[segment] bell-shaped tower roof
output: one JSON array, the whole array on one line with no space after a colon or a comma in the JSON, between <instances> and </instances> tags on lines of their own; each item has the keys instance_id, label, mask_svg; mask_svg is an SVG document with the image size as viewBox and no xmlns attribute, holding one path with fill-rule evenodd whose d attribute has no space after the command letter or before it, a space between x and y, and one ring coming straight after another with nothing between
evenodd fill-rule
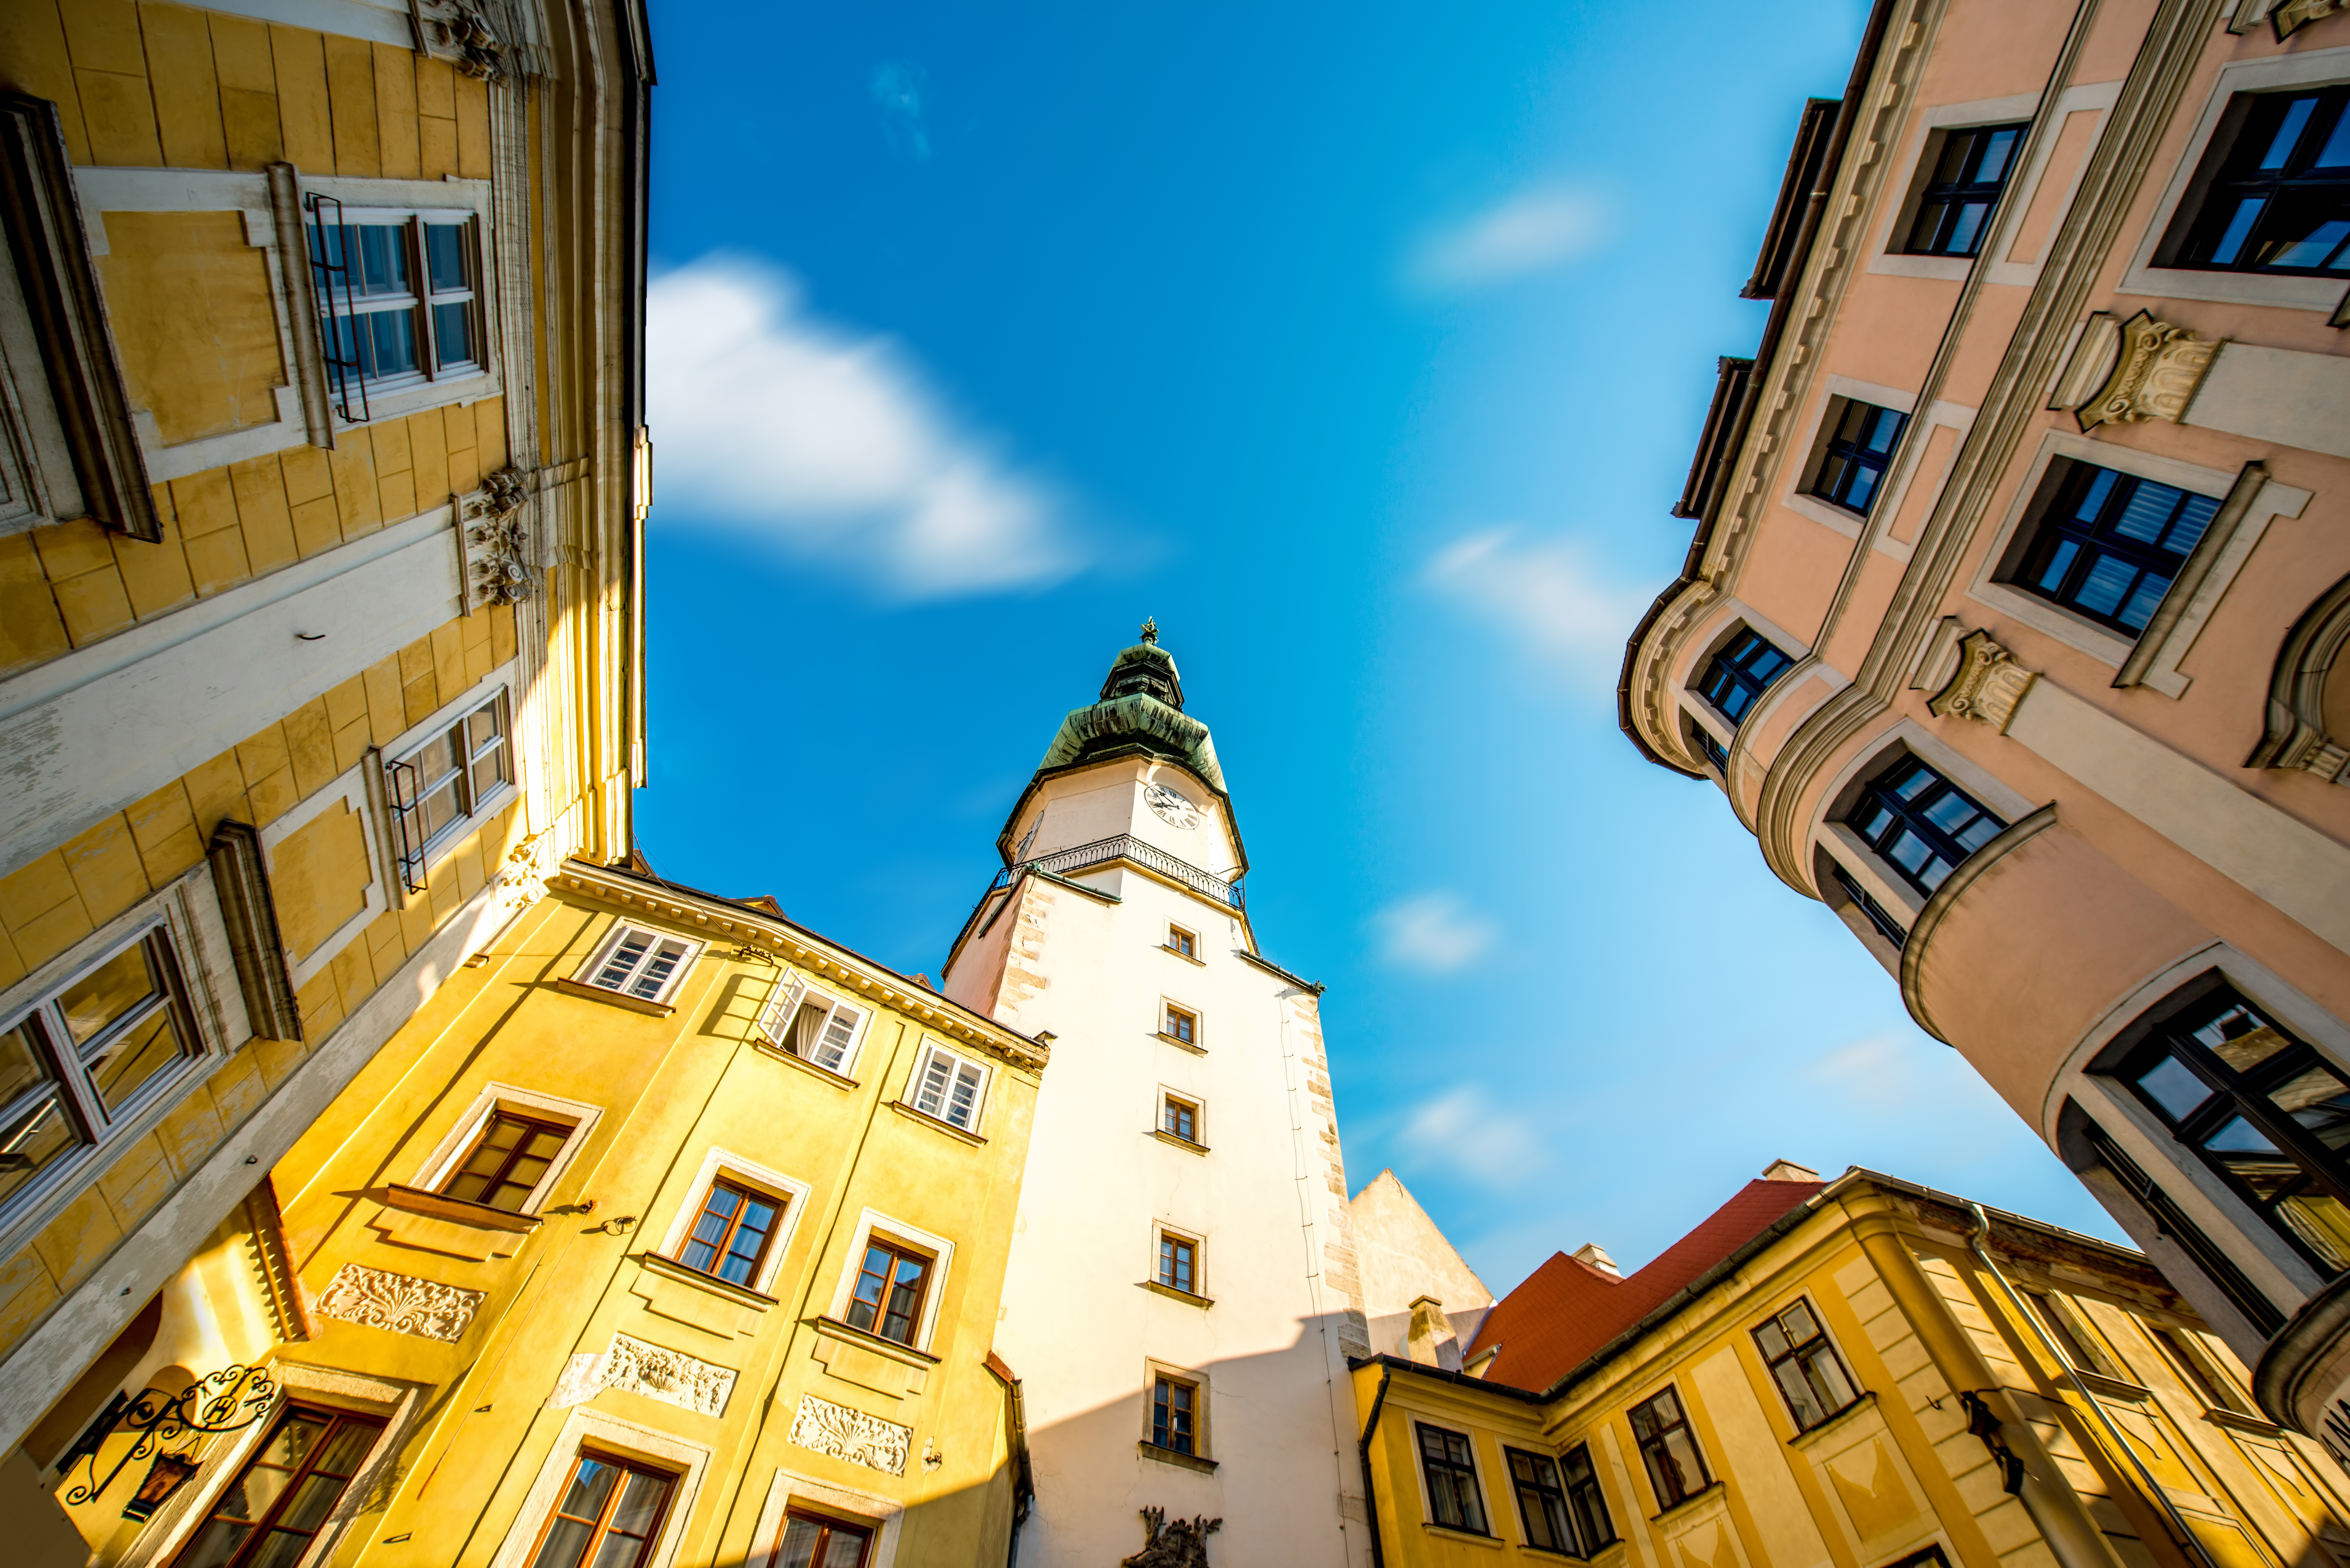
<instances>
[{"instance_id":1,"label":"bell-shaped tower roof","mask_svg":"<svg viewBox=\"0 0 2350 1568\"><path fill-rule=\"evenodd\" d=\"M1122 650L1113 661L1097 702L1068 712L1038 766L1039 774L1133 753L1155 755L1185 767L1221 794L1226 788L1208 727L1184 713L1180 675L1173 657L1158 644L1158 629L1154 620L1143 623L1139 642Z\"/></svg>"}]
</instances>

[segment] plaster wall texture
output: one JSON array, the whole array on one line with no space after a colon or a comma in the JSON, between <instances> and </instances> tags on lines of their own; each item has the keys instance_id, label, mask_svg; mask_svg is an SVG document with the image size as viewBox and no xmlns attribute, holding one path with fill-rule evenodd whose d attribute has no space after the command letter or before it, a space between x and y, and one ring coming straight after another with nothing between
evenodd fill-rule
<instances>
[{"instance_id":1,"label":"plaster wall texture","mask_svg":"<svg viewBox=\"0 0 2350 1568\"><path fill-rule=\"evenodd\" d=\"M1237 912L1126 866L1075 876L1118 903L1030 878L1018 882L1007 954L970 943L946 972L949 996L996 992L995 1019L1023 1032L1051 1031L1055 1061L1040 1094L995 1347L1023 1380L1039 1501L1018 1542L1023 1564L1095 1568L1139 1548L1139 1509L1223 1518L1213 1554L1231 1568L1367 1563L1344 1356L1362 1350L1347 1233L1344 1179L1314 995L1243 960L1253 936ZM1141 784L1161 779L1203 806L1205 791L1185 772L1159 764L1120 759L1041 781L1045 826L1030 853L1129 831L1212 873L1230 841L1218 819L1188 830L1169 827L1142 804ZM1144 1453L1152 1364L1204 1382L1206 1470ZM1149 1290L1160 1224L1199 1241L1198 1304ZM1166 1090L1201 1106L1202 1154L1153 1135ZM1197 1012L1202 1050L1188 1050L1157 1033L1167 1000ZM1197 933L1196 963L1164 948L1170 922ZM973 970L1000 963L1002 980Z\"/></svg>"},{"instance_id":2,"label":"plaster wall texture","mask_svg":"<svg viewBox=\"0 0 2350 1568\"><path fill-rule=\"evenodd\" d=\"M1422 1296L1434 1297L1442 1307L1461 1347L1470 1345L1494 1297L1391 1170L1384 1170L1348 1202L1348 1221L1357 1262L1363 1307L1374 1352L1407 1355L1413 1302Z\"/></svg>"}]
</instances>

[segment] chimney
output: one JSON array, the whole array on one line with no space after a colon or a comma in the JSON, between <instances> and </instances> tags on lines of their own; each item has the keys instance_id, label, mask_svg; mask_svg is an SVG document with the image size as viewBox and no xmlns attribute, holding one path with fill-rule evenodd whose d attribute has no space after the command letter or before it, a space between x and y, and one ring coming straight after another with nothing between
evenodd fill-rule
<instances>
[{"instance_id":1,"label":"chimney","mask_svg":"<svg viewBox=\"0 0 2350 1568\"><path fill-rule=\"evenodd\" d=\"M1762 1171L1760 1179L1773 1181L1815 1182L1821 1179L1816 1171L1783 1158L1774 1161Z\"/></svg>"},{"instance_id":2,"label":"chimney","mask_svg":"<svg viewBox=\"0 0 2350 1568\"><path fill-rule=\"evenodd\" d=\"M1460 1348L1457 1337L1439 1299L1425 1294L1412 1301L1406 1341L1406 1357L1414 1362L1456 1371L1460 1369Z\"/></svg>"},{"instance_id":3,"label":"chimney","mask_svg":"<svg viewBox=\"0 0 2350 1568\"><path fill-rule=\"evenodd\" d=\"M1596 1243L1586 1243L1573 1254L1575 1258L1615 1279L1622 1278L1620 1270L1607 1251Z\"/></svg>"}]
</instances>

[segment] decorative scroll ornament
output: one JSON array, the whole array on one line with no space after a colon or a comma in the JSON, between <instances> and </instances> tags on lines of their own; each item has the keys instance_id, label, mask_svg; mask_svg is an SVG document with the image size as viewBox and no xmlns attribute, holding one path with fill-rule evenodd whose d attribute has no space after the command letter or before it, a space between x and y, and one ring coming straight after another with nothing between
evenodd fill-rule
<instances>
[{"instance_id":1,"label":"decorative scroll ornament","mask_svg":"<svg viewBox=\"0 0 2350 1568\"><path fill-rule=\"evenodd\" d=\"M496 876L499 899L509 909L527 908L545 896L547 881L554 869L547 862L552 835L546 831L526 838L515 846Z\"/></svg>"},{"instance_id":2,"label":"decorative scroll ornament","mask_svg":"<svg viewBox=\"0 0 2350 1568\"><path fill-rule=\"evenodd\" d=\"M2038 674L2016 663L2012 653L1978 628L1960 641L1958 669L1948 685L1929 701L1929 711L1938 716L1963 718L1986 722L2003 734Z\"/></svg>"},{"instance_id":3,"label":"decorative scroll ornament","mask_svg":"<svg viewBox=\"0 0 2350 1568\"><path fill-rule=\"evenodd\" d=\"M736 1371L618 1333L610 1347L602 1354L572 1355L547 1403L547 1408L567 1408L586 1402L608 1387L633 1393L712 1417L723 1415L738 1376Z\"/></svg>"},{"instance_id":4,"label":"decorative scroll ornament","mask_svg":"<svg viewBox=\"0 0 2350 1568\"><path fill-rule=\"evenodd\" d=\"M413 20L421 50L432 57L447 60L464 75L487 83L495 83L505 75L504 45L480 12L455 0L413 0Z\"/></svg>"},{"instance_id":5,"label":"decorative scroll ornament","mask_svg":"<svg viewBox=\"0 0 2350 1568\"><path fill-rule=\"evenodd\" d=\"M1120 1561L1120 1568L1210 1568L1206 1537L1220 1531L1223 1520L1197 1517L1168 1522L1162 1508L1148 1507L1140 1511L1146 1532L1146 1546L1139 1552Z\"/></svg>"},{"instance_id":6,"label":"decorative scroll ornament","mask_svg":"<svg viewBox=\"0 0 2350 1568\"><path fill-rule=\"evenodd\" d=\"M2132 423L2160 420L2179 422L2224 340L2198 337L2186 328L2161 321L2144 311L2119 322L2108 312L2091 316L2056 386L2051 406L2072 410L2084 431L2106 422Z\"/></svg>"},{"instance_id":7,"label":"decorative scroll ornament","mask_svg":"<svg viewBox=\"0 0 2350 1568\"><path fill-rule=\"evenodd\" d=\"M904 1475L912 1429L810 1395L803 1395L790 1434L790 1441L796 1446L894 1476Z\"/></svg>"},{"instance_id":8,"label":"decorative scroll ornament","mask_svg":"<svg viewBox=\"0 0 2350 1568\"><path fill-rule=\"evenodd\" d=\"M509 466L484 477L479 497L465 504L465 517L471 522L465 536L470 545L481 547L478 553L469 552L479 597L486 602L509 606L529 597L536 587L536 572L530 560L529 541L520 517L521 508L531 493L530 477Z\"/></svg>"},{"instance_id":9,"label":"decorative scroll ornament","mask_svg":"<svg viewBox=\"0 0 2350 1568\"><path fill-rule=\"evenodd\" d=\"M387 1331L452 1343L463 1337L485 1297L485 1293L348 1263L340 1268L317 1303L316 1310L323 1315Z\"/></svg>"},{"instance_id":10,"label":"decorative scroll ornament","mask_svg":"<svg viewBox=\"0 0 2350 1568\"><path fill-rule=\"evenodd\" d=\"M75 1458L88 1457L88 1479L68 1490L64 1500L68 1506L79 1506L101 1495L125 1469L182 1439L241 1429L265 1417L276 1398L277 1388L265 1371L239 1365L210 1374L172 1397L151 1387L121 1409L114 1420L96 1422L64 1464L68 1469ZM101 1480L97 1477L98 1453L106 1438L122 1428L137 1433L137 1438ZM194 1468L184 1454L161 1456L187 1468L178 1480L183 1481Z\"/></svg>"},{"instance_id":11,"label":"decorative scroll ornament","mask_svg":"<svg viewBox=\"0 0 2350 1568\"><path fill-rule=\"evenodd\" d=\"M2301 26L2350 7L2350 0L2285 0L2269 14L2275 37L2281 43Z\"/></svg>"}]
</instances>

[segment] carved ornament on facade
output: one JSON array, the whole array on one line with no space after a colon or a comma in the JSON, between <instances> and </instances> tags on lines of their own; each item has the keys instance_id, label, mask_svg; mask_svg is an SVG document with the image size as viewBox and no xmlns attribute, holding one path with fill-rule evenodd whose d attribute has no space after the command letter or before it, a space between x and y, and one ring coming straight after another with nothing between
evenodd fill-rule
<instances>
[{"instance_id":1,"label":"carved ornament on facade","mask_svg":"<svg viewBox=\"0 0 2350 1568\"><path fill-rule=\"evenodd\" d=\"M2320 731L2304 724L2283 748L2272 766L2309 772L2326 781L2350 783L2350 749Z\"/></svg>"},{"instance_id":2,"label":"carved ornament on facade","mask_svg":"<svg viewBox=\"0 0 2350 1568\"><path fill-rule=\"evenodd\" d=\"M2185 327L2162 321L2142 310L2125 321L2101 311L2091 316L2058 381L2051 406L2073 410L2083 431L2106 422L2134 423L2159 420L2179 422L2225 339L2200 338Z\"/></svg>"},{"instance_id":3,"label":"carved ornament on facade","mask_svg":"<svg viewBox=\"0 0 2350 1568\"><path fill-rule=\"evenodd\" d=\"M453 0L411 0L412 18L421 53L454 65L461 73L486 83L496 83L505 75L504 45L479 10Z\"/></svg>"},{"instance_id":4,"label":"carved ornament on facade","mask_svg":"<svg viewBox=\"0 0 2350 1568\"><path fill-rule=\"evenodd\" d=\"M1222 1519L1198 1517L1168 1521L1163 1508L1148 1507L1140 1511L1146 1533L1146 1544L1141 1551L1122 1560L1119 1568L1210 1568L1206 1537L1222 1530Z\"/></svg>"},{"instance_id":5,"label":"carved ornament on facade","mask_svg":"<svg viewBox=\"0 0 2350 1568\"><path fill-rule=\"evenodd\" d=\"M484 602L509 606L529 597L536 587L536 571L531 562L528 536L519 513L533 490L529 476L509 466L484 477L480 495L464 503L465 536L475 593Z\"/></svg>"},{"instance_id":6,"label":"carved ornament on facade","mask_svg":"<svg viewBox=\"0 0 2350 1568\"><path fill-rule=\"evenodd\" d=\"M322 1315L383 1330L451 1343L463 1337L486 1296L484 1293L347 1262L337 1273L317 1300L316 1310Z\"/></svg>"},{"instance_id":7,"label":"carved ornament on facade","mask_svg":"<svg viewBox=\"0 0 2350 1568\"><path fill-rule=\"evenodd\" d=\"M546 1404L548 1408L567 1408L586 1402L608 1387L632 1393L715 1418L723 1413L738 1376L737 1371L618 1333L606 1352L571 1356Z\"/></svg>"},{"instance_id":8,"label":"carved ornament on facade","mask_svg":"<svg viewBox=\"0 0 2350 1568\"><path fill-rule=\"evenodd\" d=\"M552 831L544 831L523 840L514 847L496 877L498 898L506 908L517 909L529 907L546 895L547 880L555 874Z\"/></svg>"},{"instance_id":9,"label":"carved ornament on facade","mask_svg":"<svg viewBox=\"0 0 2350 1568\"><path fill-rule=\"evenodd\" d=\"M2309 23L2350 8L2350 0L2284 0L2268 14L2276 39L2281 43L2300 27Z\"/></svg>"},{"instance_id":10,"label":"carved ornament on facade","mask_svg":"<svg viewBox=\"0 0 2350 1568\"><path fill-rule=\"evenodd\" d=\"M896 1477L904 1475L912 1429L810 1395L803 1394L790 1434L790 1441L796 1446Z\"/></svg>"},{"instance_id":11,"label":"carved ornament on facade","mask_svg":"<svg viewBox=\"0 0 2350 1568\"><path fill-rule=\"evenodd\" d=\"M1929 711L1937 716L1963 718L1987 723L2003 734L2038 674L2016 663L2012 653L1979 628L1959 642L1959 665L1949 683L1929 701Z\"/></svg>"}]
</instances>

